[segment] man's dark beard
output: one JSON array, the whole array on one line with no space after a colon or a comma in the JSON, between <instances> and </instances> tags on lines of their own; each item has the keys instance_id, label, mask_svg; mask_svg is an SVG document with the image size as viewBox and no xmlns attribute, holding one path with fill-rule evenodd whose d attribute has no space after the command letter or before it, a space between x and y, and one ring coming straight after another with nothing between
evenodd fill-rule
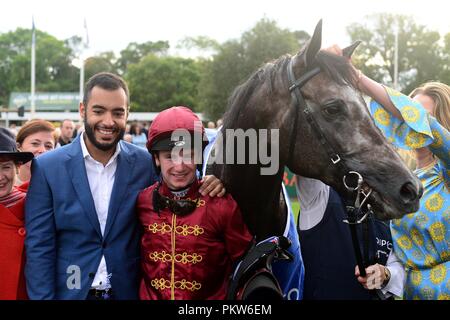
<instances>
[{"instance_id":1,"label":"man's dark beard","mask_svg":"<svg viewBox=\"0 0 450 320\"><path fill-rule=\"evenodd\" d=\"M117 144L123 137L125 133L125 129L119 129L119 133L117 137L112 143L104 144L99 143L95 138L94 128L89 125L87 121L87 116L85 113L84 122L85 131L90 142L98 149L104 151L109 151L112 149L116 148Z\"/></svg>"}]
</instances>

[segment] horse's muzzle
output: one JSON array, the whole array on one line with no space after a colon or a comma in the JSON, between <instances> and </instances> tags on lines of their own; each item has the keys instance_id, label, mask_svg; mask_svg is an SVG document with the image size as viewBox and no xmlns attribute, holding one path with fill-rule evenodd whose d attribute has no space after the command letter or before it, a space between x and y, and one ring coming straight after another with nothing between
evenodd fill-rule
<instances>
[{"instance_id":1,"label":"horse's muzzle","mask_svg":"<svg viewBox=\"0 0 450 320\"><path fill-rule=\"evenodd\" d=\"M407 182L401 186L399 193L400 200L407 211L412 212L417 211L419 207L420 198L422 197L423 193L423 187L420 181L416 187L412 182Z\"/></svg>"}]
</instances>

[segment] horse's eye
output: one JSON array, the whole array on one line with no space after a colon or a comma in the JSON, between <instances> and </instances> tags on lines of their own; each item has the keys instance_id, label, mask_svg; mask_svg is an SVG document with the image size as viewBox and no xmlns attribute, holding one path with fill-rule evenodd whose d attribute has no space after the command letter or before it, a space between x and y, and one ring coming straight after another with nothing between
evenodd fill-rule
<instances>
[{"instance_id":1,"label":"horse's eye","mask_svg":"<svg viewBox=\"0 0 450 320\"><path fill-rule=\"evenodd\" d=\"M340 110L339 106L333 105L335 106L329 106L324 109L324 112L330 115L335 115L339 114L341 110Z\"/></svg>"},{"instance_id":2,"label":"horse's eye","mask_svg":"<svg viewBox=\"0 0 450 320\"><path fill-rule=\"evenodd\" d=\"M344 109L344 107L343 102L339 101L333 101L333 102L325 104L322 109L324 115L329 116L336 116L342 113Z\"/></svg>"}]
</instances>

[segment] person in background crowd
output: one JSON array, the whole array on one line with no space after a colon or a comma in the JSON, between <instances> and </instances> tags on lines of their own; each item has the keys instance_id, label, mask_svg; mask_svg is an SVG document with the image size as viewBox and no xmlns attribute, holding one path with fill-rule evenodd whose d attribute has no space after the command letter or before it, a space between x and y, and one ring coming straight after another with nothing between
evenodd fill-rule
<instances>
[{"instance_id":1,"label":"person in background crowd","mask_svg":"<svg viewBox=\"0 0 450 320\"><path fill-rule=\"evenodd\" d=\"M209 141L212 141L213 137L215 137L217 134L217 130L219 129L216 129L215 124L213 121L209 121L206 128L205 129L206 136Z\"/></svg>"},{"instance_id":2,"label":"person in background crowd","mask_svg":"<svg viewBox=\"0 0 450 320\"><path fill-rule=\"evenodd\" d=\"M9 125L9 129L13 134L15 136L17 135L18 131L17 127L15 123L12 123Z\"/></svg>"},{"instance_id":3,"label":"person in background crowd","mask_svg":"<svg viewBox=\"0 0 450 320\"><path fill-rule=\"evenodd\" d=\"M204 128L197 116L187 107L173 107L159 113L151 125L147 147L152 155L162 179L139 194L137 205L138 214L144 233L141 240L141 260L143 275L140 287L140 298L146 300L225 299L233 265L245 252L252 238L246 227L237 204L229 194L222 198L205 196L199 192L200 182L196 175L197 165L201 165L202 153L206 143ZM178 130L189 131L191 143L173 136ZM175 146L182 146L189 143L191 149L184 149L175 156L172 151ZM203 145L194 145L196 134ZM195 153L199 157L200 163L196 162Z\"/></svg>"},{"instance_id":4,"label":"person in background crowd","mask_svg":"<svg viewBox=\"0 0 450 320\"><path fill-rule=\"evenodd\" d=\"M75 128L73 132L72 139L72 140L76 138L78 134L80 134L84 130L83 126L81 122L77 122L75 125Z\"/></svg>"},{"instance_id":5,"label":"person in background crowd","mask_svg":"<svg viewBox=\"0 0 450 320\"><path fill-rule=\"evenodd\" d=\"M74 122L72 120L66 119L62 121L60 129L60 133L57 145L56 147L60 147L68 144L72 142L75 128Z\"/></svg>"},{"instance_id":6,"label":"person in background crowd","mask_svg":"<svg viewBox=\"0 0 450 320\"><path fill-rule=\"evenodd\" d=\"M18 166L28 162L33 158L32 152L18 152L14 136L8 129L0 128L0 300L18 300L27 299L26 286L24 275L24 265L25 261L24 246L25 233L24 224L24 202L26 193L14 186Z\"/></svg>"},{"instance_id":7,"label":"person in background crowd","mask_svg":"<svg viewBox=\"0 0 450 320\"><path fill-rule=\"evenodd\" d=\"M16 137L16 141L19 151L26 152L31 152L36 157L55 148L55 138L54 133L55 129L52 123L41 119L34 119L26 122L20 129ZM18 175L15 182L17 186L28 183L31 177L30 167L32 162L28 162L25 164L20 166Z\"/></svg>"},{"instance_id":8,"label":"person in background crowd","mask_svg":"<svg viewBox=\"0 0 450 320\"><path fill-rule=\"evenodd\" d=\"M144 121L143 123L142 121L142 131L146 136L147 138L148 134L148 130L147 125L148 127L148 122Z\"/></svg>"},{"instance_id":9,"label":"person in background crowd","mask_svg":"<svg viewBox=\"0 0 450 320\"><path fill-rule=\"evenodd\" d=\"M130 133L132 136L132 142L133 144L145 149L146 144L147 142L147 138L146 134L142 131L142 124L136 122L131 125L130 129Z\"/></svg>"}]
</instances>

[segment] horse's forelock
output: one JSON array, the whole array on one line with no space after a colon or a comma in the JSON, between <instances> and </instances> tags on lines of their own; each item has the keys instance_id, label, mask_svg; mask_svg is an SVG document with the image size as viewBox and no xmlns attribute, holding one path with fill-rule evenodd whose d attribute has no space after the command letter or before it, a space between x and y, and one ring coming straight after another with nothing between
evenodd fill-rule
<instances>
[{"instance_id":1,"label":"horse's forelock","mask_svg":"<svg viewBox=\"0 0 450 320\"><path fill-rule=\"evenodd\" d=\"M353 88L357 88L357 76L354 71L347 57L340 56L324 51L319 51L316 56L316 60L317 64L321 69L324 72L335 82L341 85L349 85L353 87Z\"/></svg>"}]
</instances>

